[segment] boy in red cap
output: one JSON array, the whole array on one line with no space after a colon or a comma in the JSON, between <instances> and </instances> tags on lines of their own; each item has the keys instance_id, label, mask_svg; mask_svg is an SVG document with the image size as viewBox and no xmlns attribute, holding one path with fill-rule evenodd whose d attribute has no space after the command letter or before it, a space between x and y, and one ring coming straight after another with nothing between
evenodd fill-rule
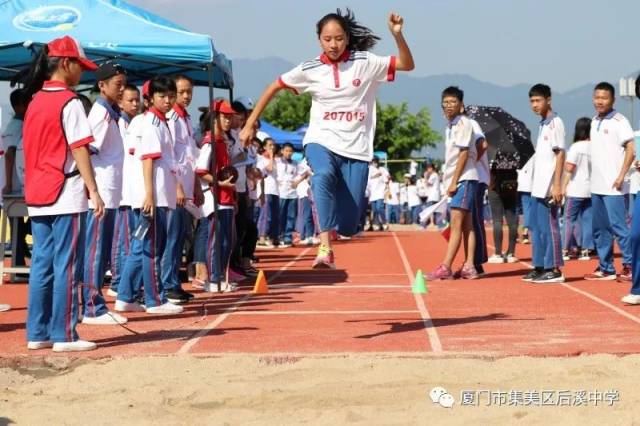
<instances>
[{"instance_id":1,"label":"boy in red cap","mask_svg":"<svg viewBox=\"0 0 640 426\"><path fill-rule=\"evenodd\" d=\"M88 208L87 192L93 204L95 218L104 216L104 204L99 194L90 161L88 146L94 139L81 102L71 88L79 83L83 70L97 70L97 65L87 59L77 41L66 36L49 42L32 63L25 91L28 95L35 94L26 112L23 137L25 160L25 199L32 222L33 248L27 314L27 336L29 349L53 348L56 352L91 350L96 348L95 343L79 340L76 330L78 307L78 281L82 268L82 233L81 216Z\"/></svg>"}]
</instances>

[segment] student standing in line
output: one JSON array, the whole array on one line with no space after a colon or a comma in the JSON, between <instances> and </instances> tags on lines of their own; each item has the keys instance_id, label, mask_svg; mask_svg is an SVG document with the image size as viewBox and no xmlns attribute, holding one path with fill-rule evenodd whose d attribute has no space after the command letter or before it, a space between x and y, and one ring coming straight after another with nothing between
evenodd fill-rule
<instances>
[{"instance_id":1,"label":"student standing in line","mask_svg":"<svg viewBox=\"0 0 640 426\"><path fill-rule=\"evenodd\" d=\"M292 157L294 152L293 145L286 143L282 147L282 156L276 161L279 197L279 211L280 223L279 234L282 248L291 247L293 239L293 232L295 228L297 208L297 193L295 188L292 184L298 173L298 164Z\"/></svg>"}]
</instances>

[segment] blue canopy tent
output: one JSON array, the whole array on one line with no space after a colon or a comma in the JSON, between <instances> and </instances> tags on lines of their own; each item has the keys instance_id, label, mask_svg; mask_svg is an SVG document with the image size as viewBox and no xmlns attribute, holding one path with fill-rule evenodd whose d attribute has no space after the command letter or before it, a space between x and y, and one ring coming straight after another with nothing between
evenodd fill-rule
<instances>
[{"instance_id":1,"label":"blue canopy tent","mask_svg":"<svg viewBox=\"0 0 640 426\"><path fill-rule=\"evenodd\" d=\"M80 42L89 58L99 63L109 60L115 60L127 69L129 82L140 83L159 73L165 74L180 73L189 75L197 85L213 87L232 90L233 84L231 61L214 49L212 38L207 35L192 33L181 27L158 16L119 0L0 0L0 22L6 23L0 27L0 80L12 80L20 70L26 69L41 45L55 38L70 34ZM84 73L83 83L92 83L94 79L92 73Z\"/></svg>"},{"instance_id":2,"label":"blue canopy tent","mask_svg":"<svg viewBox=\"0 0 640 426\"><path fill-rule=\"evenodd\" d=\"M296 150L301 150L303 146L303 135L301 135L296 132L291 132L280 129L265 121L261 121L260 130L268 134L272 138L279 144L287 143L291 143Z\"/></svg>"}]
</instances>

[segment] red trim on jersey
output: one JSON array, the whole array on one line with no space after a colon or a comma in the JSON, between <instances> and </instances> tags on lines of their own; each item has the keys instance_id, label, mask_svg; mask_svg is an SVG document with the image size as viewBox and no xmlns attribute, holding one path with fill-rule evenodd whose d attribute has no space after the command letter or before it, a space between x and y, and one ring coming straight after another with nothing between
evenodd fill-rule
<instances>
[{"instance_id":1,"label":"red trim on jersey","mask_svg":"<svg viewBox=\"0 0 640 426\"><path fill-rule=\"evenodd\" d=\"M184 119L188 117L189 117L189 115L187 111L181 106L176 103L175 103L172 108L177 114L179 117Z\"/></svg>"},{"instance_id":2,"label":"red trim on jersey","mask_svg":"<svg viewBox=\"0 0 640 426\"><path fill-rule=\"evenodd\" d=\"M335 64L332 64L333 71L334 85L335 88L339 88L340 86L340 79L339 68L337 63L333 63Z\"/></svg>"},{"instance_id":3,"label":"red trim on jersey","mask_svg":"<svg viewBox=\"0 0 640 426\"><path fill-rule=\"evenodd\" d=\"M341 56L335 61L331 60L325 53L322 53L319 58L321 62L327 65L336 64L347 61L350 56L351 52L349 50L345 50Z\"/></svg>"},{"instance_id":4,"label":"red trim on jersey","mask_svg":"<svg viewBox=\"0 0 640 426\"><path fill-rule=\"evenodd\" d=\"M299 94L299 91L296 89L290 86L283 81L281 75L277 80L278 85L283 89L291 90L292 91L296 94Z\"/></svg>"},{"instance_id":5,"label":"red trim on jersey","mask_svg":"<svg viewBox=\"0 0 640 426\"><path fill-rule=\"evenodd\" d=\"M162 157L162 154L158 152L159 153L152 153L146 154L141 156L141 160L144 160L149 159L154 160Z\"/></svg>"},{"instance_id":6,"label":"red trim on jersey","mask_svg":"<svg viewBox=\"0 0 640 426\"><path fill-rule=\"evenodd\" d=\"M76 149L87 145L92 142L94 142L94 138L93 136L89 136L74 142L69 145L71 150L75 150Z\"/></svg>"},{"instance_id":7,"label":"red trim on jersey","mask_svg":"<svg viewBox=\"0 0 640 426\"><path fill-rule=\"evenodd\" d=\"M135 153L135 148L131 148L130 147L129 152L130 155L134 155Z\"/></svg>"},{"instance_id":8,"label":"red trim on jersey","mask_svg":"<svg viewBox=\"0 0 640 426\"><path fill-rule=\"evenodd\" d=\"M195 169L195 173L201 176L204 175L209 174L209 170L205 169Z\"/></svg>"},{"instance_id":9,"label":"red trim on jersey","mask_svg":"<svg viewBox=\"0 0 640 426\"><path fill-rule=\"evenodd\" d=\"M395 80L396 70L396 56L391 56L390 59L389 66L387 74L387 81L391 81L390 82Z\"/></svg>"},{"instance_id":10,"label":"red trim on jersey","mask_svg":"<svg viewBox=\"0 0 640 426\"><path fill-rule=\"evenodd\" d=\"M166 122L166 118L165 114L163 114L158 110L154 107L151 107L148 111L154 114L155 115L164 122Z\"/></svg>"}]
</instances>

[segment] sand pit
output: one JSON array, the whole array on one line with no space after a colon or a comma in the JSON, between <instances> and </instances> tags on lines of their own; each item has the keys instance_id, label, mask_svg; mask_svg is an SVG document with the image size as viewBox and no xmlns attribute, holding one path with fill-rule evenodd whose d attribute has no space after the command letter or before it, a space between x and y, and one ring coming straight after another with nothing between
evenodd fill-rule
<instances>
[{"instance_id":1,"label":"sand pit","mask_svg":"<svg viewBox=\"0 0 640 426\"><path fill-rule=\"evenodd\" d=\"M64 358L22 359L22 363L6 359L0 373L0 424L147 424L162 425L259 424L445 424L631 424L640 421L638 383L640 379L640 356L619 357L604 355L567 358L537 358L517 357L494 360L465 358L432 358L381 354L377 355L313 356L269 356L235 355L201 358L193 356L149 357L70 361ZM553 391L558 398L558 391L617 392L619 400L610 405L606 400L581 406L536 404L535 398L525 396L525 400L533 405L486 404L486 396L478 406L461 406L460 396L462 391L490 390L496 395L498 391ZM429 392L435 385L445 388L455 399L455 407L448 409L431 402Z\"/></svg>"}]
</instances>

